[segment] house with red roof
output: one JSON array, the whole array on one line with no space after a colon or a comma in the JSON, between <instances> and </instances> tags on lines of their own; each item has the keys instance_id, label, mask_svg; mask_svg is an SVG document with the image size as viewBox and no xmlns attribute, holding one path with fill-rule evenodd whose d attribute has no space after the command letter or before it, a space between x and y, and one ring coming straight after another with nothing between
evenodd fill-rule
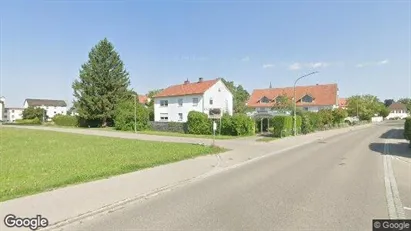
<instances>
[{"instance_id":1,"label":"house with red roof","mask_svg":"<svg viewBox=\"0 0 411 231\"><path fill-rule=\"evenodd\" d=\"M315 84L317 85L303 86L296 86L295 90L296 92L296 106L306 111L311 111L316 112L322 109L331 109L338 108L339 106L338 88L337 84ZM288 87L284 88L254 89L247 103L248 107L256 110L252 114L267 113L272 113L277 111L273 108L279 100L285 97L291 101L291 105L293 105L294 91L294 87Z\"/></svg>"},{"instance_id":2,"label":"house with red roof","mask_svg":"<svg viewBox=\"0 0 411 231\"><path fill-rule=\"evenodd\" d=\"M233 96L229 89L224 84L221 79L205 80L203 78L199 78L197 82L191 82L187 80L180 84L167 87L153 97L154 103L154 121L161 122L186 122L188 113L191 111L197 111L205 113L209 115L227 113L231 115L233 114Z\"/></svg>"},{"instance_id":3,"label":"house with red roof","mask_svg":"<svg viewBox=\"0 0 411 231\"><path fill-rule=\"evenodd\" d=\"M389 115L385 118L388 119L403 119L409 116L406 105L399 102L393 102L388 108L390 111Z\"/></svg>"}]
</instances>

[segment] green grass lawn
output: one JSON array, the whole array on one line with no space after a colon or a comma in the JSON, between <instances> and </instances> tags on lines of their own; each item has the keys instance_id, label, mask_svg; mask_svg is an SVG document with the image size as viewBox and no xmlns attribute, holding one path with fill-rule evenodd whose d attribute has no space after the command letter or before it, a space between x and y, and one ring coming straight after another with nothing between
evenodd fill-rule
<instances>
[{"instance_id":1,"label":"green grass lawn","mask_svg":"<svg viewBox=\"0 0 411 231\"><path fill-rule=\"evenodd\" d=\"M2 127L0 131L1 152L0 159L0 202L10 199L36 193L71 184L90 181L110 176L133 171L190 158L225 151L221 148L191 144L167 143L114 138L32 130L8 128Z\"/></svg>"}]
</instances>

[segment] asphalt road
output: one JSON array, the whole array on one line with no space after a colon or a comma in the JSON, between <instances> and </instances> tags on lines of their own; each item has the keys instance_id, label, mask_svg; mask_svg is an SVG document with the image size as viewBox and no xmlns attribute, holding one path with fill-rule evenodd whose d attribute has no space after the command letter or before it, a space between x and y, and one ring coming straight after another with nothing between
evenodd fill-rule
<instances>
[{"instance_id":1,"label":"asphalt road","mask_svg":"<svg viewBox=\"0 0 411 231\"><path fill-rule=\"evenodd\" d=\"M317 142L214 175L143 201L134 202L117 211L97 216L63 228L65 230L231 230L372 230L372 219L388 218L388 210L384 180L383 145L376 145L384 142L380 136L401 123L396 122L352 132ZM404 177L405 182L411 179ZM403 191L400 195L408 193Z\"/></svg>"}]
</instances>

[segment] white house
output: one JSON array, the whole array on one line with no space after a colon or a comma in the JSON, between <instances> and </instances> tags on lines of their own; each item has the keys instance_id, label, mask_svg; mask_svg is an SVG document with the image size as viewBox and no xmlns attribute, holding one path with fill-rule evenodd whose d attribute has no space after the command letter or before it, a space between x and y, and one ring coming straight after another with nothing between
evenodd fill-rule
<instances>
[{"instance_id":1,"label":"white house","mask_svg":"<svg viewBox=\"0 0 411 231\"><path fill-rule=\"evenodd\" d=\"M26 99L24 103L24 108L33 107L37 107L42 108L46 110L46 114L48 118L52 118L56 115L59 114L66 115L67 113L67 105L65 101L64 100L60 100L40 99Z\"/></svg>"},{"instance_id":2,"label":"white house","mask_svg":"<svg viewBox=\"0 0 411 231\"><path fill-rule=\"evenodd\" d=\"M208 80L203 80L203 78L199 78L197 82L190 83L187 79L183 84L170 86L157 94L154 98L154 121L173 122L186 122L188 113L191 111L197 111L209 114L211 109L220 109L221 113L227 113L231 115L233 114L233 95L221 80L222 79Z\"/></svg>"},{"instance_id":3,"label":"white house","mask_svg":"<svg viewBox=\"0 0 411 231\"><path fill-rule=\"evenodd\" d=\"M316 85L306 86L298 86L295 88L296 102L297 107L307 111L317 112L322 109L334 109L340 107L339 103L338 88L337 84L325 84L321 85L317 84ZM285 98L292 101L289 103L293 104L294 92L294 87L287 87L285 88L279 88L257 89L253 91L247 103L247 107L254 109L254 112L250 115L261 114L274 114L276 111L273 107L279 104Z\"/></svg>"},{"instance_id":4,"label":"white house","mask_svg":"<svg viewBox=\"0 0 411 231\"><path fill-rule=\"evenodd\" d=\"M23 112L24 108L5 108L4 111L3 121L10 123L14 122L19 119L22 119L23 117Z\"/></svg>"},{"instance_id":5,"label":"white house","mask_svg":"<svg viewBox=\"0 0 411 231\"><path fill-rule=\"evenodd\" d=\"M388 108L390 111L389 115L385 118L388 119L392 119L397 118L402 119L408 117L406 116L410 116L408 114L406 105L405 105L401 103L392 103Z\"/></svg>"}]
</instances>

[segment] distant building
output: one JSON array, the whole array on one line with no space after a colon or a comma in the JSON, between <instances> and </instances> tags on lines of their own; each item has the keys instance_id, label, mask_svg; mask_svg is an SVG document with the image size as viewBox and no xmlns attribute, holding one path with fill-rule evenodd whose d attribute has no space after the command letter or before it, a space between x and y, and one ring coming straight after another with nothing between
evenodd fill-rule
<instances>
[{"instance_id":1,"label":"distant building","mask_svg":"<svg viewBox=\"0 0 411 231\"><path fill-rule=\"evenodd\" d=\"M141 104L145 104L150 102L152 100L146 95L138 95L138 102Z\"/></svg>"},{"instance_id":2,"label":"distant building","mask_svg":"<svg viewBox=\"0 0 411 231\"><path fill-rule=\"evenodd\" d=\"M3 121L4 121L4 113L5 103L5 99L4 97L0 97L0 122Z\"/></svg>"},{"instance_id":3,"label":"distant building","mask_svg":"<svg viewBox=\"0 0 411 231\"><path fill-rule=\"evenodd\" d=\"M388 119L392 119L397 118L402 119L407 117L408 115L407 108L405 104L400 103L396 102L397 103L392 103L388 108L390 111L389 115L385 118Z\"/></svg>"},{"instance_id":4,"label":"distant building","mask_svg":"<svg viewBox=\"0 0 411 231\"><path fill-rule=\"evenodd\" d=\"M347 107L347 99L345 98L339 98L339 106L338 104L339 108L346 109Z\"/></svg>"},{"instance_id":5,"label":"distant building","mask_svg":"<svg viewBox=\"0 0 411 231\"><path fill-rule=\"evenodd\" d=\"M296 92L296 107L306 111L317 112L322 109L334 109L339 107L338 87L337 84L326 84L322 85L316 84L318 85L304 86L298 86L295 88ZM291 104L294 104L293 98L294 98L294 87L288 87L284 88L254 89L247 103L247 107L254 109L254 112L250 113L252 115L261 113L262 114L275 114L277 110L272 108L284 97L291 100Z\"/></svg>"},{"instance_id":6,"label":"distant building","mask_svg":"<svg viewBox=\"0 0 411 231\"><path fill-rule=\"evenodd\" d=\"M216 110L223 113L225 112L231 115L233 114L233 95L225 85L221 79L207 80L203 80L203 78L199 78L197 82L190 83L188 80L181 84L171 86L163 90L154 96L154 121L186 122L188 113L191 111L195 111L202 112L207 114L214 113Z\"/></svg>"},{"instance_id":7,"label":"distant building","mask_svg":"<svg viewBox=\"0 0 411 231\"><path fill-rule=\"evenodd\" d=\"M65 101L64 100L60 100L40 99L26 99L24 103L24 108L32 107L36 107L45 109L47 117L51 119L52 118L56 115L59 114L66 115L67 113L67 105Z\"/></svg>"},{"instance_id":8,"label":"distant building","mask_svg":"<svg viewBox=\"0 0 411 231\"><path fill-rule=\"evenodd\" d=\"M19 119L23 119L23 114L24 108L5 108L4 110L3 121L10 123L12 123Z\"/></svg>"}]
</instances>

